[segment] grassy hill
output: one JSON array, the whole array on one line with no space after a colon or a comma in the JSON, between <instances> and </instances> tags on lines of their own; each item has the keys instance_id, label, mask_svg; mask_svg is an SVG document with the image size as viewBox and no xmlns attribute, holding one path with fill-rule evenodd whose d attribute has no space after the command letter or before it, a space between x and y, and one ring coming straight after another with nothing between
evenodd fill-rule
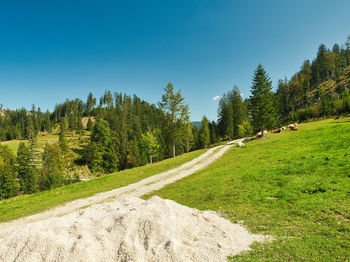
<instances>
[{"instance_id":1,"label":"grassy hill","mask_svg":"<svg viewBox=\"0 0 350 262\"><path fill-rule=\"evenodd\" d=\"M250 231L274 236L276 240L269 243L255 245L252 252L233 257L232 261L349 261L350 252L350 118L335 120L330 120L301 124L298 132L286 131L280 134L269 134L266 139L249 142L244 148L234 148L218 161L207 168L193 175L153 193L161 197L171 199L185 205L203 210L214 210L233 221L243 221Z\"/></svg>"}]
</instances>

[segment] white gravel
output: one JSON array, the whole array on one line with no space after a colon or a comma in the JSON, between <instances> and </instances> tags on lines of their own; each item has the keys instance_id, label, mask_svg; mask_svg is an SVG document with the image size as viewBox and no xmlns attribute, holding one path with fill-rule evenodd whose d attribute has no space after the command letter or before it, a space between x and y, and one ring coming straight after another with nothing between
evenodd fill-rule
<instances>
[{"instance_id":1,"label":"white gravel","mask_svg":"<svg viewBox=\"0 0 350 262\"><path fill-rule=\"evenodd\" d=\"M11 233L6 237L0 240L0 261L95 261L226 261L227 256L236 254L245 250L249 250L249 245L256 241L261 241L267 238L263 236L250 234L245 228L238 224L234 224L210 211L201 211L180 205L170 200L164 200L156 196L146 201L136 197L129 196L122 199L91 206L60 217L54 217L28 224Z\"/></svg>"}]
</instances>

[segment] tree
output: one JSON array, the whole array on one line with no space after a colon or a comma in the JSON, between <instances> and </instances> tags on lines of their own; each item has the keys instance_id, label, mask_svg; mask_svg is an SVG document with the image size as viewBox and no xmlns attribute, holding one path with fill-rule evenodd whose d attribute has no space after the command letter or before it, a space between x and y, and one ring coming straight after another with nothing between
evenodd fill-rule
<instances>
[{"instance_id":1,"label":"tree","mask_svg":"<svg viewBox=\"0 0 350 262\"><path fill-rule=\"evenodd\" d=\"M237 138L238 136L239 138L239 125L241 125L245 117L244 114L244 107L241 94L237 86L234 86L233 90L229 93L230 101L231 99L232 111L233 132L233 137Z\"/></svg>"},{"instance_id":2,"label":"tree","mask_svg":"<svg viewBox=\"0 0 350 262\"><path fill-rule=\"evenodd\" d=\"M59 137L59 146L60 146L63 158L65 158L64 157L68 150L68 142L65 134L66 126L66 118L64 117L65 118L61 118L60 128Z\"/></svg>"},{"instance_id":3,"label":"tree","mask_svg":"<svg viewBox=\"0 0 350 262\"><path fill-rule=\"evenodd\" d=\"M209 146L210 142L210 132L208 124L208 120L206 116L203 116L202 120L201 121L201 126L199 134L200 138L201 147L203 148L207 148Z\"/></svg>"},{"instance_id":4,"label":"tree","mask_svg":"<svg viewBox=\"0 0 350 262\"><path fill-rule=\"evenodd\" d=\"M15 159L12 153L7 146L1 146L0 144L0 199L9 198L14 196L17 195L19 187L18 183L16 181L15 163Z\"/></svg>"},{"instance_id":5,"label":"tree","mask_svg":"<svg viewBox=\"0 0 350 262\"><path fill-rule=\"evenodd\" d=\"M213 120L210 124L209 122L210 138L210 143L213 144L217 142L217 129L216 124Z\"/></svg>"},{"instance_id":6,"label":"tree","mask_svg":"<svg viewBox=\"0 0 350 262\"><path fill-rule=\"evenodd\" d=\"M55 188L60 186L64 184L64 162L62 157L62 153L60 147L58 143L47 143L44 148L43 157L43 165L41 175L39 179L40 189L42 190Z\"/></svg>"},{"instance_id":7,"label":"tree","mask_svg":"<svg viewBox=\"0 0 350 262\"><path fill-rule=\"evenodd\" d=\"M250 98L251 102L251 108L252 121L254 128L261 131L263 137L265 128L271 128L275 121L274 96L272 92L272 83L269 77L260 63L254 73L251 91L252 95Z\"/></svg>"},{"instance_id":8,"label":"tree","mask_svg":"<svg viewBox=\"0 0 350 262\"><path fill-rule=\"evenodd\" d=\"M84 158L88 165L90 169L94 172L99 171L106 172L110 172L114 171L118 169L118 156L116 150L115 145L110 128L108 122L100 118L96 122L93 128L90 138L90 143L85 147L84 154Z\"/></svg>"},{"instance_id":9,"label":"tree","mask_svg":"<svg viewBox=\"0 0 350 262\"><path fill-rule=\"evenodd\" d=\"M92 131L94 124L90 116L88 119L87 125L87 129L88 131Z\"/></svg>"},{"instance_id":10,"label":"tree","mask_svg":"<svg viewBox=\"0 0 350 262\"><path fill-rule=\"evenodd\" d=\"M90 116L92 112L92 109L95 107L96 103L96 98L94 98L93 94L90 92L88 96L87 101L85 105L85 112L86 116Z\"/></svg>"},{"instance_id":11,"label":"tree","mask_svg":"<svg viewBox=\"0 0 350 262\"><path fill-rule=\"evenodd\" d=\"M188 115L188 105L184 104L184 99L181 94L181 90L174 92L174 88L173 83L169 82L164 90L166 92L162 96L162 101L158 103L159 106L168 117L168 123L171 133L170 131L172 145L172 149L173 157L175 157L176 153L176 144L179 134L180 129L184 121Z\"/></svg>"},{"instance_id":12,"label":"tree","mask_svg":"<svg viewBox=\"0 0 350 262\"><path fill-rule=\"evenodd\" d=\"M30 150L22 141L19 145L17 152L17 170L20 186L21 191L23 191L23 193L32 193L36 191L36 175L37 171L35 167L31 165L31 155Z\"/></svg>"},{"instance_id":13,"label":"tree","mask_svg":"<svg viewBox=\"0 0 350 262\"><path fill-rule=\"evenodd\" d=\"M156 136L155 132L151 132L147 131L146 133L142 134L141 142L144 152L147 156L149 160L149 163L152 164L152 159L158 155L159 148L160 146L157 140L157 136Z\"/></svg>"}]
</instances>

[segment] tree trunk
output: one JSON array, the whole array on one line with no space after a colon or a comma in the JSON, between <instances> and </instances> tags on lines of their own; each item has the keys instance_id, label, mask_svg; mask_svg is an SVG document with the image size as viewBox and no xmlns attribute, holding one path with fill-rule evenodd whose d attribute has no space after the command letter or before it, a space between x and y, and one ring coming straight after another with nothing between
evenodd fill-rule
<instances>
[{"instance_id":1,"label":"tree trunk","mask_svg":"<svg viewBox=\"0 0 350 262\"><path fill-rule=\"evenodd\" d=\"M150 164L152 164L152 155L150 155Z\"/></svg>"},{"instance_id":2,"label":"tree trunk","mask_svg":"<svg viewBox=\"0 0 350 262\"><path fill-rule=\"evenodd\" d=\"M173 143L173 157L177 156L176 155L175 150L175 143Z\"/></svg>"},{"instance_id":3,"label":"tree trunk","mask_svg":"<svg viewBox=\"0 0 350 262\"><path fill-rule=\"evenodd\" d=\"M264 136L264 126L262 126L261 133L261 138L265 137Z\"/></svg>"}]
</instances>

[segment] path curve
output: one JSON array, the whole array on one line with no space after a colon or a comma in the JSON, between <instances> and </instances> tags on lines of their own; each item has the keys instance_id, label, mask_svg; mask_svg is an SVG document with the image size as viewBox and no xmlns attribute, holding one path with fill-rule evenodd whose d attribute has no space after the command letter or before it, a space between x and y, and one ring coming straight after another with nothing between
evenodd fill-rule
<instances>
[{"instance_id":1,"label":"path curve","mask_svg":"<svg viewBox=\"0 0 350 262\"><path fill-rule=\"evenodd\" d=\"M240 139L231 142L225 145L217 146L208 150L198 157L178 167L152 176L135 183L122 187L108 191L99 193L87 198L78 199L55 207L46 211L4 223L0 223L0 238L4 237L11 232L29 223L40 221L51 217L64 215L89 206L107 201L111 201L117 198L124 197L128 195L133 196L140 197L153 191L158 190L165 186L192 174L197 171L211 164L219 158L236 143L241 141L244 139Z\"/></svg>"}]
</instances>

